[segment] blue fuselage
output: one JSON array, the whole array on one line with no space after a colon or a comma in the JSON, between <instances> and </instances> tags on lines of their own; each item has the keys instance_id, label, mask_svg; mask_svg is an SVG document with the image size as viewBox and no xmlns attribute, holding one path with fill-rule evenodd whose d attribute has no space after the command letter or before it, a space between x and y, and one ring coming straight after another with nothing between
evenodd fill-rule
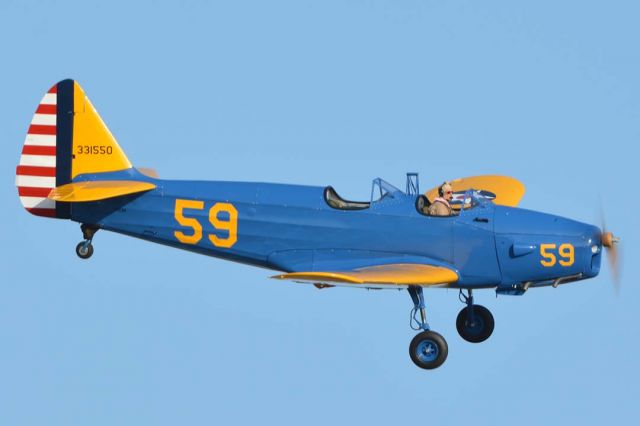
<instances>
[{"instance_id":1,"label":"blue fuselage","mask_svg":"<svg viewBox=\"0 0 640 426\"><path fill-rule=\"evenodd\" d=\"M107 174L84 176L80 179L128 179L145 180L156 184L157 188L146 193L96 202L73 204L72 220L151 241L216 257L286 272L349 270L355 263L361 267L391 261L405 263L433 263L452 266L461 278L456 285L462 287L490 287L530 281L537 282L569 276L591 277L597 275L600 263L599 231L596 227L551 215L486 203L465 211L455 217L431 217L419 213L415 206L415 197L399 192L371 203L370 207L362 210L341 210L330 207L325 200L323 187L259 183L158 180L127 171ZM237 238L230 247L216 246L209 237L229 238L229 230L215 226L209 210L218 203L231 204L237 211ZM202 208L183 210L184 216L197 221L202 226L202 238L185 244L176 237L176 231L188 235L197 232L191 227L181 225L176 217L176 200L197 200L202 202ZM540 244L559 246L570 243L574 251L571 264L563 257L558 257L552 266L544 266L541 262ZM223 212L218 218L224 222L230 219Z\"/></svg>"}]
</instances>

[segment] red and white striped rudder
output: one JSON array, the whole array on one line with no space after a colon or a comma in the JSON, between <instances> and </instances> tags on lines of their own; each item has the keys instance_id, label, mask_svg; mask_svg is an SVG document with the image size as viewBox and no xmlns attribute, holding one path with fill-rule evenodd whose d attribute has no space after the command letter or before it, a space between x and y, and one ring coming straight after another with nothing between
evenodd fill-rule
<instances>
[{"instance_id":1,"label":"red and white striped rudder","mask_svg":"<svg viewBox=\"0 0 640 426\"><path fill-rule=\"evenodd\" d=\"M73 80L63 80L49 89L40 102L30 124L16 171L16 183L20 200L25 209L35 215L48 217L69 218L69 205L63 205L47 198L51 190L56 187L71 182L70 170L72 134L73 106Z\"/></svg>"},{"instance_id":2,"label":"red and white striped rudder","mask_svg":"<svg viewBox=\"0 0 640 426\"><path fill-rule=\"evenodd\" d=\"M50 217L56 217L55 202L46 198L50 191L56 187L56 152L57 96L57 85L54 85L43 97L31 121L16 172L16 184L22 205L32 214Z\"/></svg>"}]
</instances>

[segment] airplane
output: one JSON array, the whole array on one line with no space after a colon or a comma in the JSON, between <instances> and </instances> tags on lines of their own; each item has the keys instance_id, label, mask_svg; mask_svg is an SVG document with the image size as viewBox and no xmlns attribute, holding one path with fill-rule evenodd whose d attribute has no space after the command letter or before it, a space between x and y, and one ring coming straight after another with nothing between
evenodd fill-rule
<instances>
[{"instance_id":1,"label":"airplane","mask_svg":"<svg viewBox=\"0 0 640 426\"><path fill-rule=\"evenodd\" d=\"M610 259L615 269L617 237L604 229L569 219L516 207L526 191L522 182L507 176L477 176L452 180L454 215L435 217L425 213L437 195L438 187L421 194L417 173L408 173L404 192L380 178L373 179L370 200L351 201L341 198L332 186L311 186L248 182L161 180L151 169L134 168L78 83L70 78L56 83L43 97L32 119L16 171L16 184L21 203L29 213L49 218L68 219L80 223L83 239L76 247L76 255L85 260L94 254L93 239L98 230L110 231L209 256L278 271L272 278L314 285L320 289L338 286L368 289L407 289L413 303L410 327L419 332L409 343L410 358L420 369L435 369L444 363L448 354L447 340L428 326L423 288L457 289L464 306L455 320L458 333L466 342L479 343L491 337L495 322L490 310L474 302L473 290L494 289L500 295L524 295L529 289L564 284L596 277L600 270L603 249L610 250Z\"/></svg>"}]
</instances>

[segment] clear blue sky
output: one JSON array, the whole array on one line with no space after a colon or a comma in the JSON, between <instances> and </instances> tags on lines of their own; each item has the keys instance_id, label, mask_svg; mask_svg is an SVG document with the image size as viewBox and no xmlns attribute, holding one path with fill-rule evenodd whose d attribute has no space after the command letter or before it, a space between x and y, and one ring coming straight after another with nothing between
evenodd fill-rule
<instances>
[{"instance_id":1,"label":"clear blue sky","mask_svg":"<svg viewBox=\"0 0 640 426\"><path fill-rule=\"evenodd\" d=\"M637 2L357 0L331 1L158 1L114 2L5 0L0 3L0 37L3 86L0 108L0 145L2 246L0 292L0 423L8 425L227 424L329 425L340 424L561 424L629 424L637 417L639 330L635 300L640 294L634 271L638 257L637 143L640 137L640 7ZM44 91L63 77L78 79L134 164L156 168L162 177L283 182L333 186L347 198L367 198L371 179L380 176L402 188L406 171L419 171L423 189L448 178L491 173L517 176L528 188L521 205L597 224L598 195L603 199L610 227L624 239L626 266L620 297L614 296L607 267L597 279L562 287L534 290L520 298L479 291L477 301L491 309L497 321L494 335L482 345L467 344L456 333L454 321L461 306L455 291L433 290L426 293L431 325L449 340L449 358L443 367L430 373L417 369L408 358L410 298L405 292L314 288L267 279L271 272L191 254L101 231L95 238L95 255L89 262L77 259L73 248L81 238L77 223L32 217L21 208L13 178L29 121Z\"/></svg>"}]
</instances>

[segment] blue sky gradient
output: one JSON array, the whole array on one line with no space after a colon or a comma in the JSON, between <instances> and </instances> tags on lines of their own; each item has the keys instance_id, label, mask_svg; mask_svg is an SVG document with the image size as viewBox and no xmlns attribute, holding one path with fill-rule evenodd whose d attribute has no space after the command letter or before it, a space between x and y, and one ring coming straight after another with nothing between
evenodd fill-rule
<instances>
[{"instance_id":1,"label":"blue sky gradient","mask_svg":"<svg viewBox=\"0 0 640 426\"><path fill-rule=\"evenodd\" d=\"M631 424L637 415L639 327L634 300L640 293L633 279L638 253L637 143L640 137L640 5L631 1L590 2L430 1L159 1L117 2L4 0L0 3L3 91L0 113L3 222L0 293L0 423L9 425L342 424L554 424ZM33 217L22 210L14 184L15 169L31 116L46 89L64 77L78 80L131 160L136 166L153 167L165 178L282 182L333 186L346 198L367 199L372 179L379 176L402 188L406 171L419 171L423 190L453 177L501 173L522 179L528 190L520 206L598 224L598 197L604 202L609 227L623 238L625 265L620 296L615 296L607 266L596 279L566 286L534 290L522 297L496 297L493 291L478 292L477 301L493 311L497 329L485 344L465 343L455 331L455 317L462 307L454 290L426 291L431 326L449 341L449 358L442 368L428 373L416 368L408 357L410 297L404 292L314 288L267 279L271 272L200 256L105 232L96 234L94 258L81 262L73 252L81 236L77 223Z\"/></svg>"}]
</instances>

